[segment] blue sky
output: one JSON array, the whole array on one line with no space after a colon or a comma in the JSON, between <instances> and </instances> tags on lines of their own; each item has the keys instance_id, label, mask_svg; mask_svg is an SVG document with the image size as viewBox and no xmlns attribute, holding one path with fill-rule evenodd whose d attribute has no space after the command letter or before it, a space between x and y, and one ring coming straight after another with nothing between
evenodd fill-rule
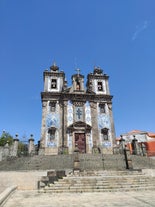
<instances>
[{"instance_id":1,"label":"blue sky","mask_svg":"<svg viewBox=\"0 0 155 207\"><path fill-rule=\"evenodd\" d=\"M154 79L155 75L155 0L25 0L0 0L0 96L0 134L4 129L14 136L17 132L20 138L24 136L29 137L32 132L36 141L40 139L41 116L41 103L40 92L43 91L43 71L51 66L55 60L57 64L65 73L70 86L71 84L71 75L74 74L77 67L81 69L81 73L86 77L88 73L92 72L95 65L101 67L110 77L109 81L111 94L114 96L113 101L113 112L115 124L116 135L118 136L123 133L136 129L155 132L155 112L154 107L155 97L154 93L155 85Z\"/></svg>"}]
</instances>

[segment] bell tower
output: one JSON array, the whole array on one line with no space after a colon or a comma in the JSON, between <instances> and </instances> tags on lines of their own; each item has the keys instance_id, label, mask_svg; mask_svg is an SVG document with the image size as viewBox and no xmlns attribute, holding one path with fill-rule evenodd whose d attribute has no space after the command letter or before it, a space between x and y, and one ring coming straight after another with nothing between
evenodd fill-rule
<instances>
[{"instance_id":1,"label":"bell tower","mask_svg":"<svg viewBox=\"0 0 155 207\"><path fill-rule=\"evenodd\" d=\"M87 79L87 87L88 91L91 91L97 94L104 95L110 95L109 86L108 82L109 76L108 76L102 72L104 71L99 67L94 67L94 69L93 73L88 74Z\"/></svg>"},{"instance_id":2,"label":"bell tower","mask_svg":"<svg viewBox=\"0 0 155 207\"><path fill-rule=\"evenodd\" d=\"M97 126L98 130L97 134L98 133L97 137L99 137L99 140L96 140L102 148L102 150L104 153L107 149L112 152L112 148L115 141L115 133L113 116L112 109L112 98L114 98L110 95L109 84L108 79L109 81L109 76L106 75L100 67L94 67L94 69L93 73L88 74L87 79L87 93L91 93L95 95L95 99L94 97L96 111L95 112L97 119L98 123Z\"/></svg>"},{"instance_id":3,"label":"bell tower","mask_svg":"<svg viewBox=\"0 0 155 207\"><path fill-rule=\"evenodd\" d=\"M50 68L50 71L46 70L44 72L44 92L60 92L64 89L65 81L65 76L63 71L59 71L59 67L54 63Z\"/></svg>"},{"instance_id":4,"label":"bell tower","mask_svg":"<svg viewBox=\"0 0 155 207\"><path fill-rule=\"evenodd\" d=\"M40 150L40 154L47 154L45 155L52 154L58 154L58 148L61 143L61 137L62 123L61 121L62 107L60 103L61 98L60 98L63 91L65 90L66 86L65 75L63 71L59 71L59 67L54 63L50 68L50 70L45 70L43 74L44 78L44 90L41 94L42 108L42 122L41 131Z\"/></svg>"}]
</instances>

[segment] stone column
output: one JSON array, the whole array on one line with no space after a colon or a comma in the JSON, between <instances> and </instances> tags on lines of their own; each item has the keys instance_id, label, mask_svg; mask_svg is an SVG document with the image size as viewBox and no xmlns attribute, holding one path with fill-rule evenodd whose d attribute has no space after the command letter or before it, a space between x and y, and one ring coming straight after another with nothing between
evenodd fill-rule
<instances>
[{"instance_id":1,"label":"stone column","mask_svg":"<svg viewBox=\"0 0 155 207\"><path fill-rule=\"evenodd\" d=\"M10 148L8 142L7 142L4 147L4 154L5 160L10 154Z\"/></svg>"},{"instance_id":2,"label":"stone column","mask_svg":"<svg viewBox=\"0 0 155 207\"><path fill-rule=\"evenodd\" d=\"M46 123L47 109L48 105L47 107L47 101L42 101L42 117L41 132L41 137L40 142L39 153L38 151L39 155L43 155L45 154L46 140L46 129L47 131L46 127Z\"/></svg>"},{"instance_id":3,"label":"stone column","mask_svg":"<svg viewBox=\"0 0 155 207\"><path fill-rule=\"evenodd\" d=\"M3 157L3 149L4 148L0 147L0 161L2 161Z\"/></svg>"},{"instance_id":4,"label":"stone column","mask_svg":"<svg viewBox=\"0 0 155 207\"><path fill-rule=\"evenodd\" d=\"M30 155L34 155L35 154L35 150L34 141L32 133L30 136L28 150L28 154Z\"/></svg>"},{"instance_id":5,"label":"stone column","mask_svg":"<svg viewBox=\"0 0 155 207\"><path fill-rule=\"evenodd\" d=\"M16 157L18 154L18 145L19 143L18 134L16 134L15 137L13 145L13 149L12 156Z\"/></svg>"},{"instance_id":6,"label":"stone column","mask_svg":"<svg viewBox=\"0 0 155 207\"><path fill-rule=\"evenodd\" d=\"M79 154L79 150L77 145L75 146L74 155L75 155L74 158L74 164L73 169L74 173L77 172L77 174L80 170L80 165Z\"/></svg>"},{"instance_id":7,"label":"stone column","mask_svg":"<svg viewBox=\"0 0 155 207\"><path fill-rule=\"evenodd\" d=\"M138 155L138 141L135 136L136 135L133 135L134 139L133 137L132 144L132 149L133 147L132 151L133 149L133 154L136 155Z\"/></svg>"}]
</instances>

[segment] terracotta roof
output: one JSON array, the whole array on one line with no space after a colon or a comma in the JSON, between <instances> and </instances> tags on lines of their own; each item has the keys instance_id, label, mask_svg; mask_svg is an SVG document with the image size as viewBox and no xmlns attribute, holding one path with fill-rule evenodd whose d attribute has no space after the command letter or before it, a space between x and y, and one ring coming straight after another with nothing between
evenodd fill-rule
<instances>
[{"instance_id":1,"label":"terracotta roof","mask_svg":"<svg viewBox=\"0 0 155 207\"><path fill-rule=\"evenodd\" d=\"M123 135L127 135L138 134L147 134L149 137L154 138L155 138L155 133L151 132L144 131L138 130L133 130Z\"/></svg>"},{"instance_id":2,"label":"terracotta roof","mask_svg":"<svg viewBox=\"0 0 155 207\"><path fill-rule=\"evenodd\" d=\"M147 132L148 136L152 138L155 138L155 133L149 132Z\"/></svg>"},{"instance_id":3,"label":"terracotta roof","mask_svg":"<svg viewBox=\"0 0 155 207\"><path fill-rule=\"evenodd\" d=\"M131 134L135 134L148 133L145 131L137 130L133 130L127 133Z\"/></svg>"},{"instance_id":4,"label":"terracotta roof","mask_svg":"<svg viewBox=\"0 0 155 207\"><path fill-rule=\"evenodd\" d=\"M147 134L147 132L146 131L136 130L132 130L132 131L122 134L123 135L129 135L142 134Z\"/></svg>"},{"instance_id":5,"label":"terracotta roof","mask_svg":"<svg viewBox=\"0 0 155 207\"><path fill-rule=\"evenodd\" d=\"M121 137L116 137L115 141L116 140L117 141L121 140Z\"/></svg>"}]
</instances>

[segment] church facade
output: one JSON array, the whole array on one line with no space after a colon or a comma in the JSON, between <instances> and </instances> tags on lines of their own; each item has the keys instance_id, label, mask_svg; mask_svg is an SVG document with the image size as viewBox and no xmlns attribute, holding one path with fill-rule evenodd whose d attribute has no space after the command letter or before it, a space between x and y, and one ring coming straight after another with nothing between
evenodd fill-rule
<instances>
[{"instance_id":1,"label":"church facade","mask_svg":"<svg viewBox=\"0 0 155 207\"><path fill-rule=\"evenodd\" d=\"M78 148L80 153L93 153L98 151L104 153L112 153L113 146L115 142L115 136L114 123L112 109L112 96L110 95L108 77L101 68L97 67L94 68L93 72L87 75L87 82L85 88L84 81L84 77L77 68L77 74L72 75L72 85L68 87L64 72L59 70L58 66L54 64L50 68L50 70L45 70L43 74L44 78L44 89L41 93L42 109L42 115L41 136L39 154L54 155L62 153L74 154L75 147Z\"/></svg>"}]
</instances>

